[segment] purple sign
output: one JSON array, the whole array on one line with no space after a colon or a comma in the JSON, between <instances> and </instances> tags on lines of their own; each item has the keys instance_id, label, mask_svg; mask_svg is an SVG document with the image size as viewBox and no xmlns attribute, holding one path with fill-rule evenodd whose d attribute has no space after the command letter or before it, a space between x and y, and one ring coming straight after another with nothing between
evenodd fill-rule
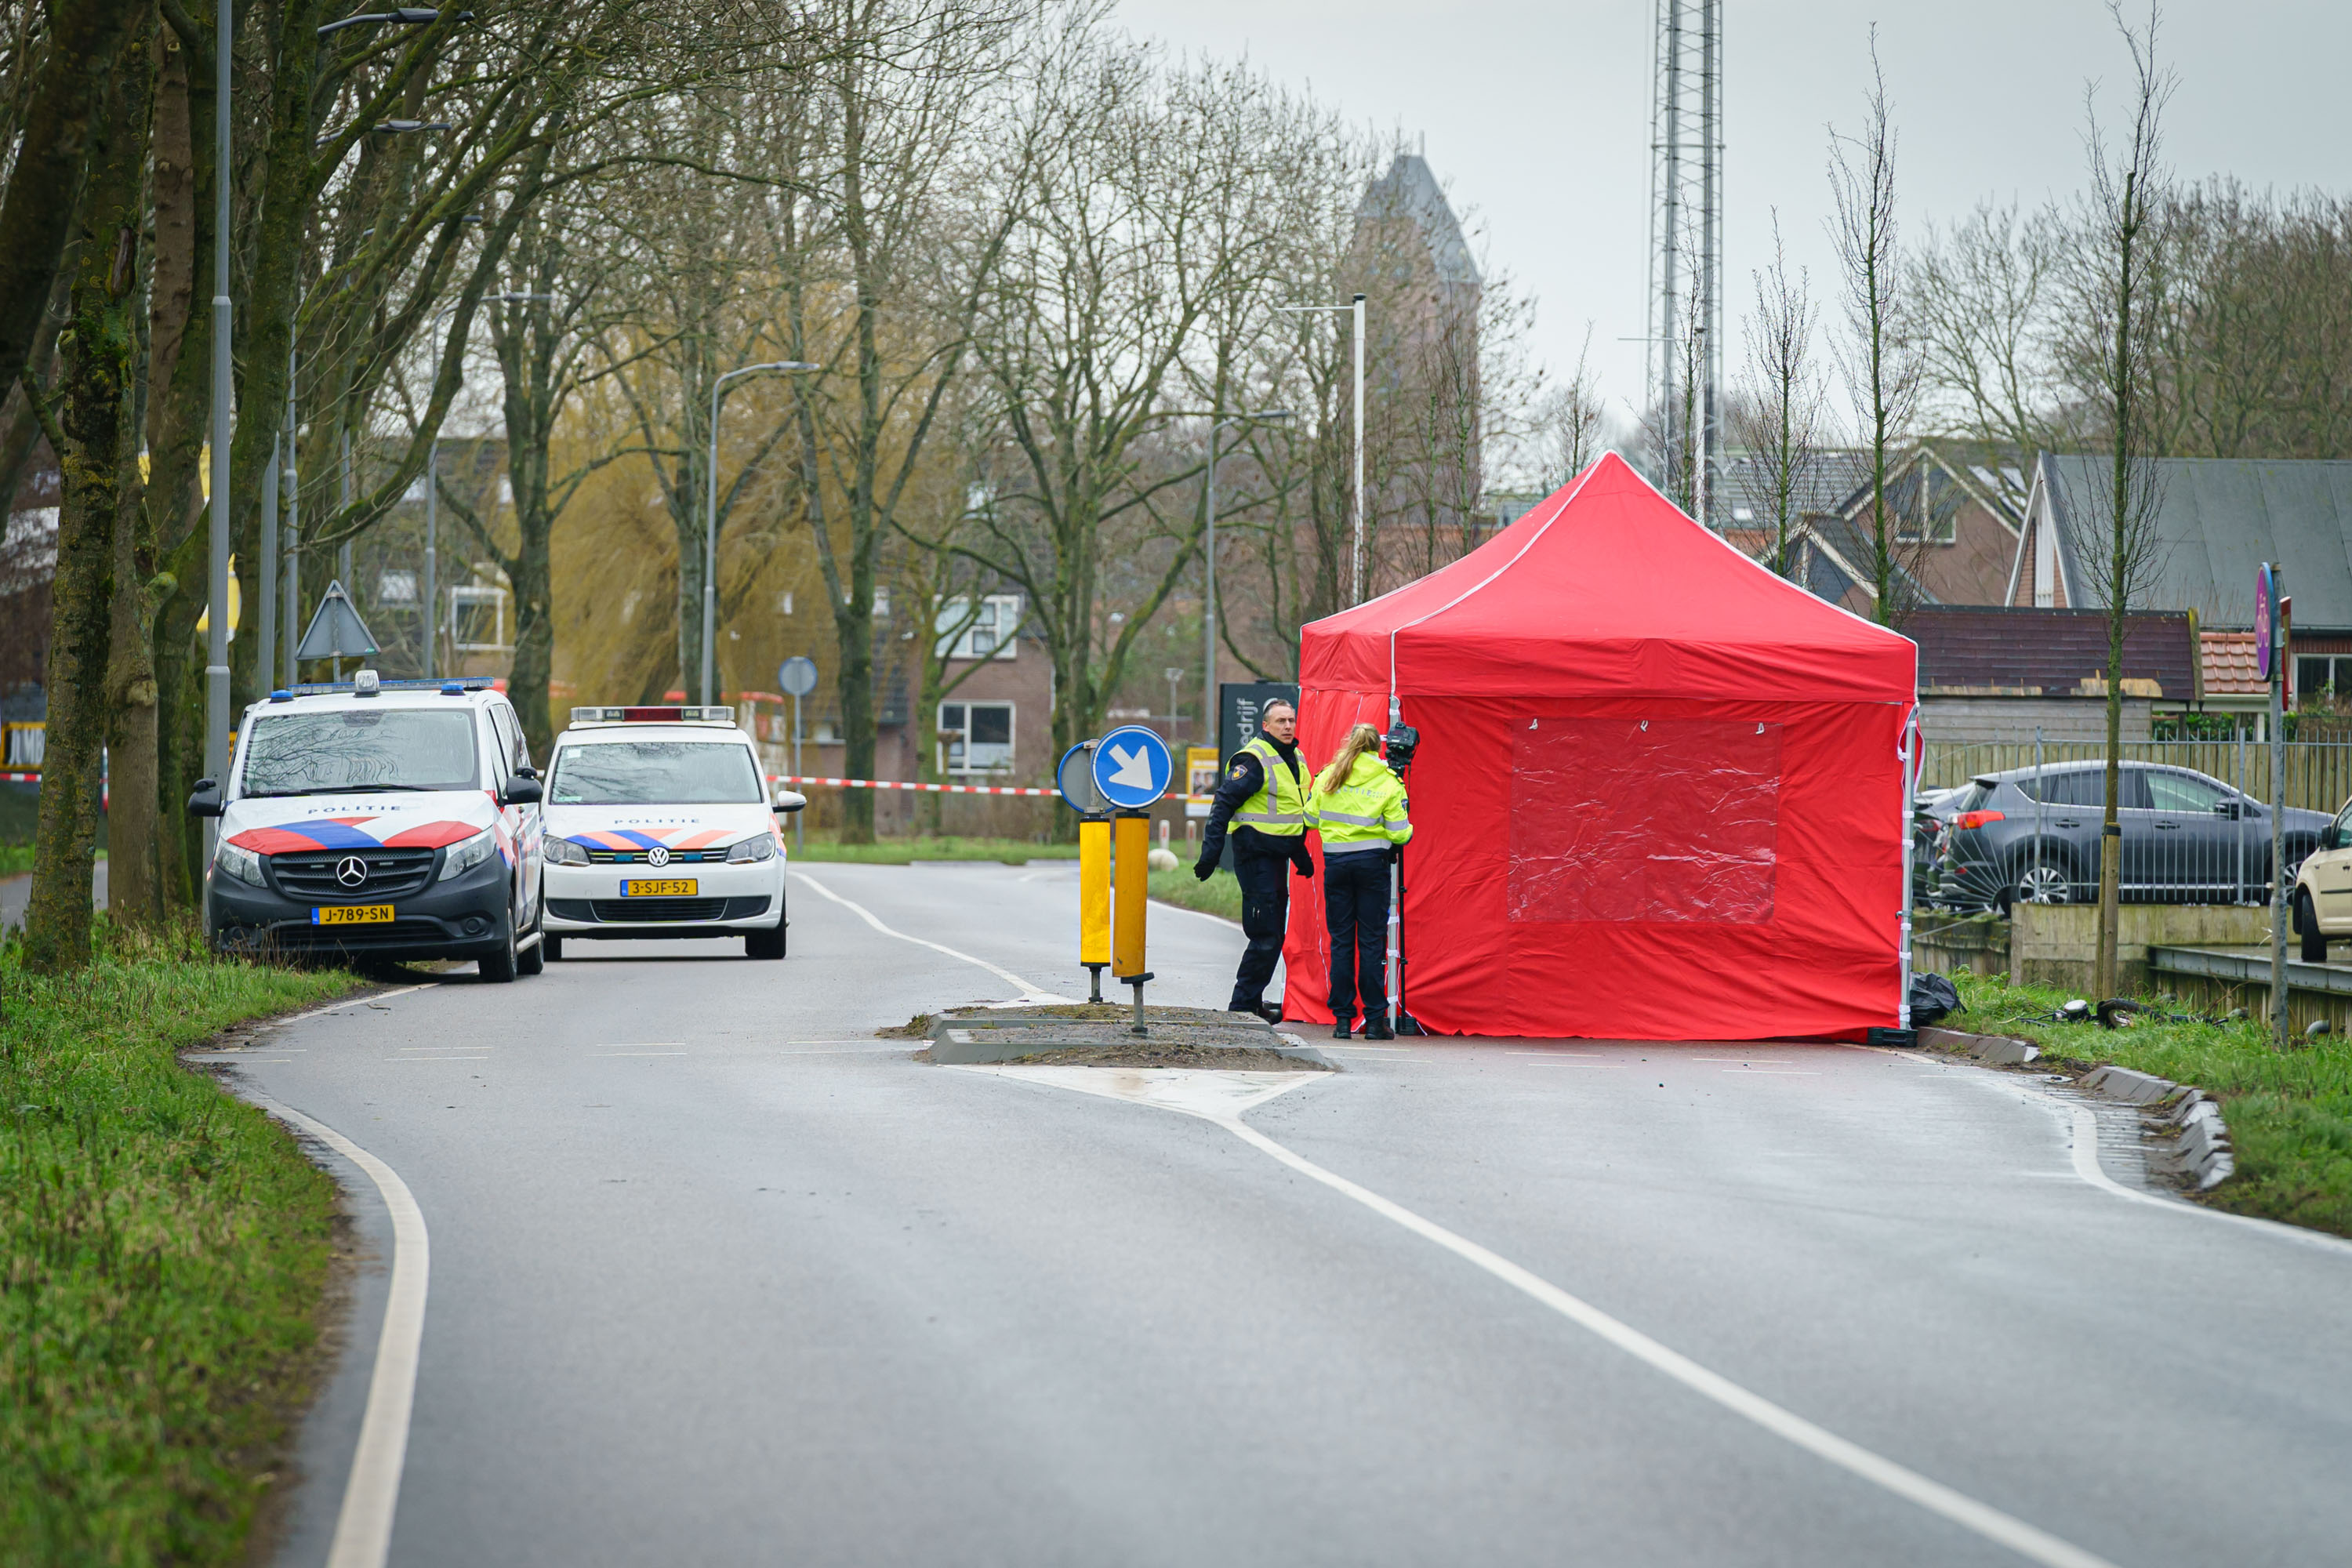
<instances>
[{"instance_id":1,"label":"purple sign","mask_svg":"<svg viewBox=\"0 0 2352 1568\"><path fill-rule=\"evenodd\" d=\"M2270 563L2264 563L2258 569L2254 614L2258 674L2266 680L2272 678L2275 656L2274 647L2276 619L2276 582Z\"/></svg>"}]
</instances>

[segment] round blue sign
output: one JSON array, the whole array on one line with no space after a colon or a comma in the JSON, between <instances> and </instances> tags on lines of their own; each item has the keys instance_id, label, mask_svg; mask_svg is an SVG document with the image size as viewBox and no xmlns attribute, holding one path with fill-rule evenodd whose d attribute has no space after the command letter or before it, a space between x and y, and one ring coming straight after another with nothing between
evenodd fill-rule
<instances>
[{"instance_id":1,"label":"round blue sign","mask_svg":"<svg viewBox=\"0 0 2352 1568\"><path fill-rule=\"evenodd\" d=\"M818 671L814 662L803 656L794 656L781 663L777 674L779 689L789 696L804 697L814 692L818 679Z\"/></svg>"},{"instance_id":2,"label":"round blue sign","mask_svg":"<svg viewBox=\"0 0 2352 1568\"><path fill-rule=\"evenodd\" d=\"M1096 745L1090 767L1094 783L1111 805L1125 809L1141 809L1159 800L1169 789L1174 773L1169 747L1155 731L1138 726L1125 726L1108 733Z\"/></svg>"}]
</instances>

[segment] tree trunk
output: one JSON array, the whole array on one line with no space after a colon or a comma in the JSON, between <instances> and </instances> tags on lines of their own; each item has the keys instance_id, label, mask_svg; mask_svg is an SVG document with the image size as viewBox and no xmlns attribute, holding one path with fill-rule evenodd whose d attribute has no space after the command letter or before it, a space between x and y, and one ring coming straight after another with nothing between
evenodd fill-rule
<instances>
[{"instance_id":1,"label":"tree trunk","mask_svg":"<svg viewBox=\"0 0 2352 1568\"><path fill-rule=\"evenodd\" d=\"M86 166L99 156L92 138L105 131L108 76L93 65L116 58L124 31L142 10L137 0L60 0L51 10L51 28L0 211L0 387L16 384L27 362L73 223L76 193L83 182Z\"/></svg>"},{"instance_id":2,"label":"tree trunk","mask_svg":"<svg viewBox=\"0 0 2352 1568\"><path fill-rule=\"evenodd\" d=\"M110 914L119 923L148 930L160 929L165 920L161 851L156 832L159 814L157 695L151 641L153 609L153 544L135 461L121 468L121 495L113 519L111 626L108 688L110 710L109 743Z\"/></svg>"},{"instance_id":3,"label":"tree trunk","mask_svg":"<svg viewBox=\"0 0 2352 1568\"><path fill-rule=\"evenodd\" d=\"M92 145L86 216L75 247L71 333L63 340L60 468L63 478L47 676L47 729L33 885L25 921L25 958L29 971L54 973L89 962L92 911L91 882L103 748L108 728L108 681L116 524L125 500L121 481L137 448L130 416L137 330L137 251L152 79L145 25L126 43L117 36L102 131Z\"/></svg>"},{"instance_id":4,"label":"tree trunk","mask_svg":"<svg viewBox=\"0 0 2352 1568\"><path fill-rule=\"evenodd\" d=\"M509 694L534 759L543 766L555 733L549 707L554 627L551 607L551 520L543 502L544 482L539 488L542 504L517 508L520 540L511 582L516 615L515 645L509 673ZM517 485L517 499L522 500L523 487Z\"/></svg>"}]
</instances>

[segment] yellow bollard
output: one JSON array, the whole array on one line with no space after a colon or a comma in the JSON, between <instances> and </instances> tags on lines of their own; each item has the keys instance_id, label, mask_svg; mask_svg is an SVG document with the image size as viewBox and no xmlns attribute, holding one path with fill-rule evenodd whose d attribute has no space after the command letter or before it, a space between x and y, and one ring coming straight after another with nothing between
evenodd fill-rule
<instances>
[{"instance_id":1,"label":"yellow bollard","mask_svg":"<svg viewBox=\"0 0 2352 1568\"><path fill-rule=\"evenodd\" d=\"M1123 984L1146 973L1146 921L1150 822L1146 815L1122 813L1115 818L1115 864L1116 893L1114 906L1113 976Z\"/></svg>"},{"instance_id":2,"label":"yellow bollard","mask_svg":"<svg viewBox=\"0 0 2352 1568\"><path fill-rule=\"evenodd\" d=\"M1082 818L1078 829L1080 888L1079 963L1092 971L1094 1000L1100 1001L1099 983L1102 970L1112 959L1112 826L1107 818Z\"/></svg>"},{"instance_id":3,"label":"yellow bollard","mask_svg":"<svg viewBox=\"0 0 2352 1568\"><path fill-rule=\"evenodd\" d=\"M1147 1034L1143 1012L1143 986L1153 977L1146 968L1146 929L1150 821L1146 814L1122 812L1114 818L1114 978L1132 987L1134 1014L1129 1032L1139 1037Z\"/></svg>"}]
</instances>

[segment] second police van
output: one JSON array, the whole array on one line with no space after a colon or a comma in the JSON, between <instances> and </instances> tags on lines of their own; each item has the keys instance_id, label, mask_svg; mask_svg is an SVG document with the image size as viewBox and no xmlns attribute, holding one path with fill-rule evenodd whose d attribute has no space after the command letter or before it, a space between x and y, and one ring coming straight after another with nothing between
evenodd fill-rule
<instances>
[{"instance_id":1,"label":"second police van","mask_svg":"<svg viewBox=\"0 0 2352 1568\"><path fill-rule=\"evenodd\" d=\"M567 940L742 937L748 958L781 959L786 952L785 858L775 815L803 809L805 798L787 790L770 795L752 739L736 724L730 706L575 707L570 726L557 737L546 773L542 921L548 958L561 959Z\"/></svg>"}]
</instances>

